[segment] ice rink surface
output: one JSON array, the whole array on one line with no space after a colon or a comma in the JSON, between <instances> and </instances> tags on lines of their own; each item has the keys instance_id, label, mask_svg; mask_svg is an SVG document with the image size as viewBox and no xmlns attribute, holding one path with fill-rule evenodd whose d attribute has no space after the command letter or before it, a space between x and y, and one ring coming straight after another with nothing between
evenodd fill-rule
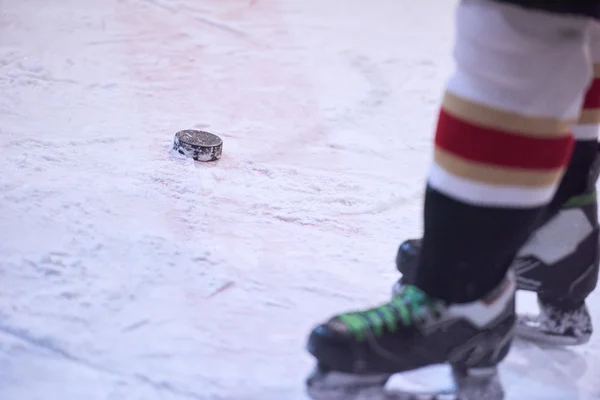
<instances>
[{"instance_id":1,"label":"ice rink surface","mask_svg":"<svg viewBox=\"0 0 600 400\"><path fill-rule=\"evenodd\" d=\"M433 127L443 86L452 69L451 53L454 1L359 0L0 0L0 400L304 400L304 378L314 365L303 346L313 325L334 313L384 302L397 275L393 262L398 243L420 233L423 188L429 162ZM547 350L519 342L503 368L511 400L600 400L600 335L580 348ZM196 163L170 152L174 133L186 128L207 129L224 138L224 156L217 164ZM590 299L593 316L600 323L600 293Z\"/></svg>"}]
</instances>

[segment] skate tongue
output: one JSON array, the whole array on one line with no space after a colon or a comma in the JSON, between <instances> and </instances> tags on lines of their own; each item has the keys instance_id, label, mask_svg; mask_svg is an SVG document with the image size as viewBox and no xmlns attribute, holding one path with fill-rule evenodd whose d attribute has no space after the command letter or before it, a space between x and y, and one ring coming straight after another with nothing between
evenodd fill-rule
<instances>
[{"instance_id":1,"label":"skate tongue","mask_svg":"<svg viewBox=\"0 0 600 400\"><path fill-rule=\"evenodd\" d=\"M387 382L385 386L386 392L396 393L399 392L409 392L415 395L437 395L446 394L450 395L456 392L456 387L452 375L451 367L448 365L434 365L407 372L399 373L392 376Z\"/></svg>"}]
</instances>

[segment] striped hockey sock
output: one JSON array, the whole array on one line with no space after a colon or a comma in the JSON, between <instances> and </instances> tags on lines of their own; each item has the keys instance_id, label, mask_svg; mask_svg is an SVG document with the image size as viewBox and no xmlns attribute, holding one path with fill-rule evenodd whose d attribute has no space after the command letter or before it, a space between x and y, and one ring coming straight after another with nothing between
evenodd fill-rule
<instances>
[{"instance_id":1,"label":"striped hockey sock","mask_svg":"<svg viewBox=\"0 0 600 400\"><path fill-rule=\"evenodd\" d=\"M432 296L454 303L468 302L482 297L502 280L516 253L528 237L535 223L554 196L569 162L574 143L570 128L576 122L582 106L584 94L592 78L591 62L586 51L588 23L579 19L552 15L489 2L461 2L457 12L457 32L454 52L457 68L448 85L440 113L436 132L434 161L430 171L424 206L424 235L415 281L416 285Z\"/></svg>"}]
</instances>

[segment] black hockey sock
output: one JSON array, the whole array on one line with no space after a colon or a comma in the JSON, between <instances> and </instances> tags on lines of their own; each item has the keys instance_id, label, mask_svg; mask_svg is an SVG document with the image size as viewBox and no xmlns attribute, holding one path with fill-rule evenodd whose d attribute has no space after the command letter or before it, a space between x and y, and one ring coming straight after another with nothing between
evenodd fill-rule
<instances>
[{"instance_id":1,"label":"black hockey sock","mask_svg":"<svg viewBox=\"0 0 600 400\"><path fill-rule=\"evenodd\" d=\"M503 279L516 253L529 235L542 207L522 209L475 206L453 199L428 186L425 198L424 234L415 284L430 295L452 303L461 303L476 300L488 293Z\"/></svg>"}]
</instances>

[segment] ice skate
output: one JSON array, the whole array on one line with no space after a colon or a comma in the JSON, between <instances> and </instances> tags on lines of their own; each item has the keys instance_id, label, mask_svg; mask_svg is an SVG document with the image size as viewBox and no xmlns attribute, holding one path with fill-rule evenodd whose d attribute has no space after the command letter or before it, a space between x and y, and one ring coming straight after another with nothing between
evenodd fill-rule
<instances>
[{"instance_id":1,"label":"ice skate","mask_svg":"<svg viewBox=\"0 0 600 400\"><path fill-rule=\"evenodd\" d=\"M499 400L504 397L495 366L507 356L512 339L515 321L514 294L516 286L514 274L510 272L499 286L482 299L470 303L449 305L439 300L431 298L415 286L404 285L390 302L369 310L338 315L313 330L308 341L307 349L316 358L318 365L316 370L307 380L308 392L314 400L403 399L445 399L478 400L482 399ZM391 375L439 364L451 364L457 386L442 393L420 394L395 390L391 393L384 388Z\"/></svg>"},{"instance_id":2,"label":"ice skate","mask_svg":"<svg viewBox=\"0 0 600 400\"><path fill-rule=\"evenodd\" d=\"M572 307L556 304L546 303L539 301L540 312L539 315L523 315L519 317L516 329L520 337L537 342L552 345L580 345L588 342L593 331L591 318L586 305L582 304L578 306Z\"/></svg>"},{"instance_id":3,"label":"ice skate","mask_svg":"<svg viewBox=\"0 0 600 400\"><path fill-rule=\"evenodd\" d=\"M552 218L536 230L518 254L512 266L517 275L517 289L537 292L540 297L539 303L541 312L539 316L519 315L515 333L517 337L548 344L561 345L579 345L587 343L593 330L592 322L585 303L585 298L595 287L599 264L599 250L597 206L595 188L587 194L573 198ZM401 244L397 253L396 264L403 277L393 286L392 293L397 293L405 282L410 282L417 264L421 245L421 239L410 239Z\"/></svg>"}]
</instances>

